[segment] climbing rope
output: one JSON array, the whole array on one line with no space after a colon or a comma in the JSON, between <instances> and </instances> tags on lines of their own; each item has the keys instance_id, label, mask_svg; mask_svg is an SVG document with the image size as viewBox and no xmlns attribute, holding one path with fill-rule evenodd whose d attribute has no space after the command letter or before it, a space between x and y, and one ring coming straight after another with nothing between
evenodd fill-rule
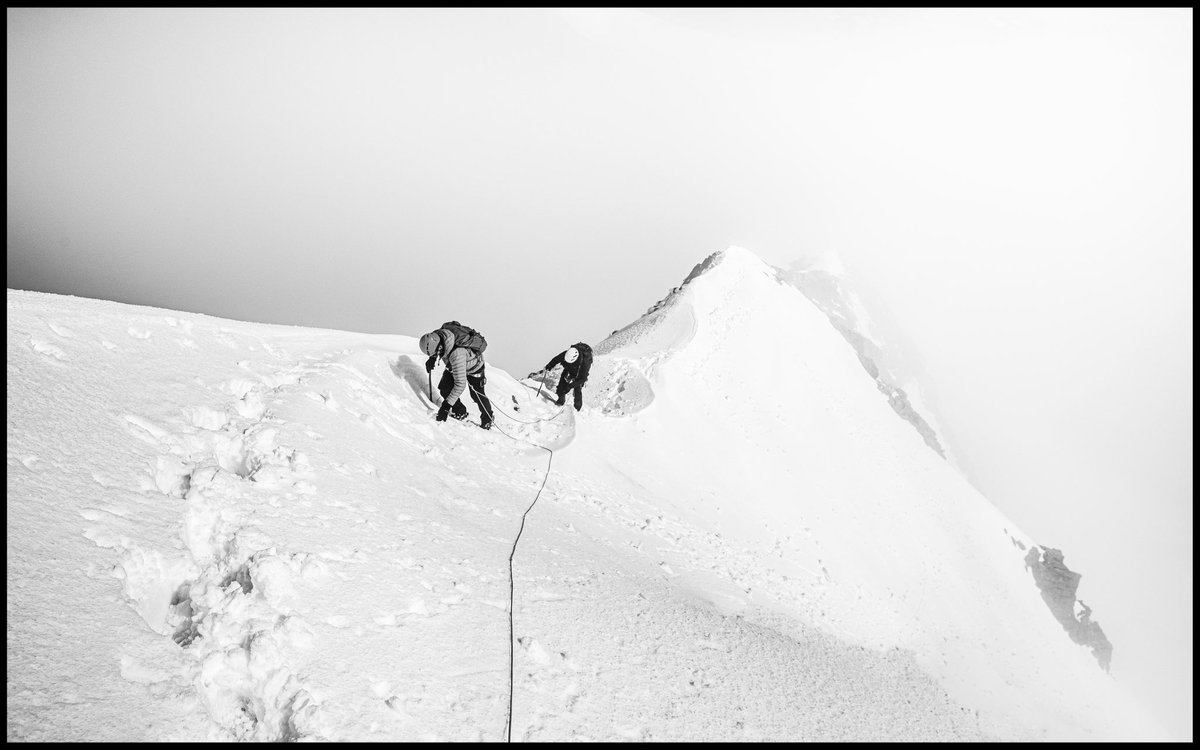
<instances>
[{"instance_id":1,"label":"climbing rope","mask_svg":"<svg viewBox=\"0 0 1200 750\"><path fill-rule=\"evenodd\" d=\"M509 612L509 635L510 657L508 713L506 723L506 740L511 743L515 663L515 632L514 628L515 588L513 568L513 561L518 543L524 528L526 518L540 497L548 479L555 451L547 447L514 436L495 426L493 420L493 427L503 435L516 442L522 442L549 452L549 456L545 474L534 499L522 515L519 530L514 540L508 561L510 589ZM509 419L520 424L533 424L556 419L566 407L564 403L553 416L530 421L518 419L500 408L472 385L468 379L467 386L478 400L481 396L493 411L498 411ZM430 378L430 396L432 401L432 382ZM532 390L530 386L518 380L523 385Z\"/></svg>"},{"instance_id":2,"label":"climbing rope","mask_svg":"<svg viewBox=\"0 0 1200 750\"><path fill-rule=\"evenodd\" d=\"M496 427L494 428L503 435L516 442L522 442L549 452L549 457L544 477L534 499L522 515L519 529L513 543L508 562L510 589L509 612L509 642L510 650L509 691L508 711L506 723L507 742L511 743L513 698L514 694L515 650L514 609L515 591L513 561L519 540L524 529L526 517L539 499L548 479L555 451L550 448L517 438ZM502 410L498 410L511 420L526 424L535 423L517 420ZM482 395L468 382L468 386L476 396ZM493 403L492 409L497 409Z\"/></svg>"},{"instance_id":3,"label":"climbing rope","mask_svg":"<svg viewBox=\"0 0 1200 750\"><path fill-rule=\"evenodd\" d=\"M526 518L538 500L548 480L555 451L547 447L514 436L495 426L493 420L493 427L504 436L516 442L521 442L546 451L549 455L545 474L534 499L522 515L519 530L514 540L508 561L510 590L509 607L509 648L510 656L508 712L506 722L506 732L507 742L511 743L515 664L515 630L514 626L515 588L513 565L516 549L524 529ZM565 408L565 403L552 417L535 419L531 421L518 419L500 408L472 385L468 379L467 385L474 397L487 403L492 411L498 411L509 419L520 424L531 424L556 419Z\"/></svg>"},{"instance_id":4,"label":"climbing rope","mask_svg":"<svg viewBox=\"0 0 1200 750\"><path fill-rule=\"evenodd\" d=\"M551 417L539 418L529 421L519 419L509 414L496 406L494 402L490 402L493 408L499 411L511 420L521 424L536 424L542 422L552 421L560 415L566 407L565 404L559 407ZM478 394L472 386L471 390ZM521 384L530 387L522 382Z\"/></svg>"}]
</instances>

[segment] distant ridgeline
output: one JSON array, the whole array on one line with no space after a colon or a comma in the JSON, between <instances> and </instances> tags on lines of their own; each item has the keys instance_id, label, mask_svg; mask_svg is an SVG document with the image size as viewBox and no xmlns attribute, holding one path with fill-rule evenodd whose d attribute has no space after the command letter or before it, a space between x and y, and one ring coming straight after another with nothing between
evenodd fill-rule
<instances>
[{"instance_id":1,"label":"distant ridgeline","mask_svg":"<svg viewBox=\"0 0 1200 750\"><path fill-rule=\"evenodd\" d=\"M856 329L854 311L848 303L837 275L820 269L793 271L775 269L779 280L797 288L828 316L835 329L852 345L864 367L887 397L894 411L915 427L927 445L944 458L945 454L932 427L912 408L904 391L891 382L891 378L881 372L875 361L883 356L877 344ZM1113 647L1098 623L1090 619L1091 609L1075 597L1081 575L1070 570L1063 562L1063 553L1058 549L1036 547L1028 550L1025 561L1047 605L1073 641L1090 648L1102 668L1107 672L1110 666ZM1024 545L1014 539L1014 543L1024 550Z\"/></svg>"},{"instance_id":2,"label":"distant ridgeline","mask_svg":"<svg viewBox=\"0 0 1200 750\"><path fill-rule=\"evenodd\" d=\"M827 315L834 327L852 345L864 367L887 397L894 411L915 427L927 445L944 458L945 454L932 427L912 408L904 391L891 382L891 378L881 372L875 361L883 356L876 343L856 329L854 313L837 275L820 269L793 271L774 269L780 281L797 288ZM1090 619L1091 609L1075 598L1081 575L1070 570L1063 561L1063 553L1055 548L1029 548L1025 560L1044 599L1054 616L1063 626L1072 640L1091 649L1100 666L1108 672L1113 648L1098 623ZM1023 550L1025 546L1014 539L1015 543Z\"/></svg>"},{"instance_id":3,"label":"distant ridgeline","mask_svg":"<svg viewBox=\"0 0 1200 750\"><path fill-rule=\"evenodd\" d=\"M1027 552L1024 559L1044 600L1054 616L1061 624L1073 641L1090 649L1102 668L1108 673L1111 661L1113 646L1104 633L1098 622L1090 619L1091 609L1075 597L1082 575L1072 571L1065 565L1063 553L1058 549L1033 546ZM1026 546L1017 539L1012 539L1014 545L1024 550Z\"/></svg>"},{"instance_id":4,"label":"distant ridgeline","mask_svg":"<svg viewBox=\"0 0 1200 750\"><path fill-rule=\"evenodd\" d=\"M905 391L893 382L889 376L881 370L877 363L882 354L877 344L855 329L854 318L844 301L840 281L836 275L817 269L802 271L787 271L776 268L775 272L779 281L798 289L826 314L834 328L850 343L867 373L875 380L878 388L887 398L892 409L903 419L913 425L927 445L945 459L945 454L933 428L912 406Z\"/></svg>"}]
</instances>

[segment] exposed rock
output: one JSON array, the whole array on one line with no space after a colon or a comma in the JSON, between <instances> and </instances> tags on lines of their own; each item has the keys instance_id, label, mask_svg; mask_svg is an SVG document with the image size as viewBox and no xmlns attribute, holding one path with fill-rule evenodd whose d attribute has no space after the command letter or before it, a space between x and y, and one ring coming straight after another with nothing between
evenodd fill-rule
<instances>
[{"instance_id":1,"label":"exposed rock","mask_svg":"<svg viewBox=\"0 0 1200 750\"><path fill-rule=\"evenodd\" d=\"M1063 626L1073 641L1090 648L1102 668L1107 672L1110 664L1113 647L1103 632L1098 622L1091 620L1091 609L1075 597L1081 576L1066 567L1061 550L1034 546L1030 548L1025 557L1026 566L1030 569L1043 598L1056 618Z\"/></svg>"},{"instance_id":2,"label":"exposed rock","mask_svg":"<svg viewBox=\"0 0 1200 750\"><path fill-rule=\"evenodd\" d=\"M897 386L893 386L877 377L877 386L881 392L888 396L889 403L893 409L900 417L914 426L923 439L927 446L934 450L940 457L945 458L945 454L939 442L933 429L911 405L905 392Z\"/></svg>"}]
</instances>

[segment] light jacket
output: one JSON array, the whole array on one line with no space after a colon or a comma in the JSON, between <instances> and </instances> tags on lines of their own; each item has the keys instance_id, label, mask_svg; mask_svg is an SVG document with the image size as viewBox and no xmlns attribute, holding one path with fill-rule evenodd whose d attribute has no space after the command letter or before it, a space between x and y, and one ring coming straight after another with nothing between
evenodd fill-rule
<instances>
[{"instance_id":1,"label":"light jacket","mask_svg":"<svg viewBox=\"0 0 1200 750\"><path fill-rule=\"evenodd\" d=\"M455 338L453 333L446 329L439 329L435 332L442 338L442 351L441 358L446 368L451 374L454 384L452 389L446 397L446 401L452 405L457 402L467 386L467 377L482 375L484 368L484 360L482 355L471 349L455 346Z\"/></svg>"}]
</instances>

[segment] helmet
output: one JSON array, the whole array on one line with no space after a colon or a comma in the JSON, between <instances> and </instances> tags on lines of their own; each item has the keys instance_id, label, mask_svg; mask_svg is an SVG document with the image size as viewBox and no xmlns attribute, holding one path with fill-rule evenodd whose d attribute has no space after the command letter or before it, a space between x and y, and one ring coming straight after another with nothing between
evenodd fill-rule
<instances>
[{"instance_id":1,"label":"helmet","mask_svg":"<svg viewBox=\"0 0 1200 750\"><path fill-rule=\"evenodd\" d=\"M430 356L434 355L441 343L441 338L435 331L421 336L419 344L423 353Z\"/></svg>"},{"instance_id":2,"label":"helmet","mask_svg":"<svg viewBox=\"0 0 1200 750\"><path fill-rule=\"evenodd\" d=\"M569 347L564 354L564 358L565 362L570 363L574 363L578 359L579 355L579 351L574 347Z\"/></svg>"}]
</instances>

